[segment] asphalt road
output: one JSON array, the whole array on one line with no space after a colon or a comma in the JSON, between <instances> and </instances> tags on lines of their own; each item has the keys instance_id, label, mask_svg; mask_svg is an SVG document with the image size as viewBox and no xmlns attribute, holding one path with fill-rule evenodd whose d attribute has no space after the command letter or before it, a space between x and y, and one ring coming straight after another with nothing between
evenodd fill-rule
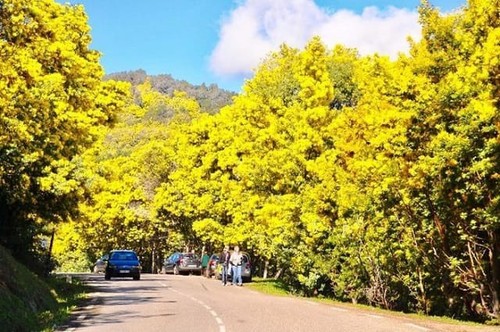
<instances>
[{"instance_id":1,"label":"asphalt road","mask_svg":"<svg viewBox=\"0 0 500 332\"><path fill-rule=\"evenodd\" d=\"M495 331L487 327L483 328L456 326L409 318L346 306L318 303L302 298L270 296L252 290L245 286L223 286L219 281L198 276L184 276L143 274L140 281L134 281L130 278L117 278L106 282L102 274L89 274L80 276L96 289L87 305L76 311L68 325L58 328L58 331L100 332L117 331L145 332L154 331L202 331L206 332L293 331L383 332L381 331L402 332L448 331L455 332Z\"/></svg>"}]
</instances>

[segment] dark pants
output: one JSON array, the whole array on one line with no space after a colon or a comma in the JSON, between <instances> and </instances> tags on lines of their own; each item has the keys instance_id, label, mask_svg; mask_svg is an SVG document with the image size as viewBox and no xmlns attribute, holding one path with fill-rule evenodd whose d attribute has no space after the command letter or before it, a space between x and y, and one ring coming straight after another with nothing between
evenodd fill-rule
<instances>
[{"instance_id":1,"label":"dark pants","mask_svg":"<svg viewBox=\"0 0 500 332\"><path fill-rule=\"evenodd\" d=\"M222 266L222 273L221 271L222 275L221 276L222 282L224 285L227 284L228 274L228 266L224 264Z\"/></svg>"}]
</instances>

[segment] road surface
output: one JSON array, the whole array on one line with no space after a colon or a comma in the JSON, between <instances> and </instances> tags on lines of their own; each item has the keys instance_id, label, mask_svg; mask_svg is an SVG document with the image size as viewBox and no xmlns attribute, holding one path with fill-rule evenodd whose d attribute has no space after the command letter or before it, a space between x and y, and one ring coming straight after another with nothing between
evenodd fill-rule
<instances>
[{"instance_id":1,"label":"road surface","mask_svg":"<svg viewBox=\"0 0 500 332\"><path fill-rule=\"evenodd\" d=\"M120 331L126 332L173 331L185 332L200 331L209 332L294 331L383 332L421 332L442 331L457 332L496 331L495 327L483 327L455 326L383 313L346 306L319 303L303 298L271 296L254 291L245 286L223 286L219 281L198 276L166 275L143 274L138 282L128 278L115 278L105 282L103 274L89 274L82 277L95 289L88 304L75 312L71 321L65 326L60 327L57 331L99 332Z\"/></svg>"}]
</instances>

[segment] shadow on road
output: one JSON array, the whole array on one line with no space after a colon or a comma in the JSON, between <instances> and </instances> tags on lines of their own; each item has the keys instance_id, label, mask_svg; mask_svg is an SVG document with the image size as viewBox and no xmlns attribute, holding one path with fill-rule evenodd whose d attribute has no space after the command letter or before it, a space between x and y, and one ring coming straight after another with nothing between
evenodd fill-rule
<instances>
[{"instance_id":1,"label":"shadow on road","mask_svg":"<svg viewBox=\"0 0 500 332\"><path fill-rule=\"evenodd\" d=\"M112 315L102 314L106 307L112 306L137 305L145 304L152 305L163 305L162 307L177 303L177 300L165 300L165 297L147 295L157 293L160 288L163 290L171 288L168 286L155 286L150 284L156 281L165 283L165 279L148 277L147 284L142 280L134 280L130 278L113 278L110 280L104 280L104 274L72 274L69 278L77 278L81 280L91 289L87 299L83 301L80 307L73 311L68 322L64 325L57 328L56 331L62 331L89 326L104 326L107 324L116 324L131 319L146 319L156 317L163 317L174 316L174 313L158 313L144 314L129 310L122 310L114 311ZM121 287L114 287L113 283L120 282ZM131 283L126 285L124 292L123 282Z\"/></svg>"}]
</instances>

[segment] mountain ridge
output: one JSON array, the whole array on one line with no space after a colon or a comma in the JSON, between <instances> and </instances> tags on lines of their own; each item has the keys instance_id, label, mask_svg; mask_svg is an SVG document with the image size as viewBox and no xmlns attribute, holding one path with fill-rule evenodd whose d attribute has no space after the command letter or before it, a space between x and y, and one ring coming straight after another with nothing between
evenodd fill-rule
<instances>
[{"instance_id":1,"label":"mountain ridge","mask_svg":"<svg viewBox=\"0 0 500 332\"><path fill-rule=\"evenodd\" d=\"M197 100L202 110L211 114L217 113L223 107L232 103L232 98L238 94L234 92L219 88L216 84L211 84L207 85L204 83L197 85L192 84L187 81L173 78L170 74L148 75L146 71L142 69L111 73L105 76L105 79L130 82L133 87L144 83L147 80L149 80L154 90L167 95L172 96L175 91L184 91L191 97Z\"/></svg>"}]
</instances>

